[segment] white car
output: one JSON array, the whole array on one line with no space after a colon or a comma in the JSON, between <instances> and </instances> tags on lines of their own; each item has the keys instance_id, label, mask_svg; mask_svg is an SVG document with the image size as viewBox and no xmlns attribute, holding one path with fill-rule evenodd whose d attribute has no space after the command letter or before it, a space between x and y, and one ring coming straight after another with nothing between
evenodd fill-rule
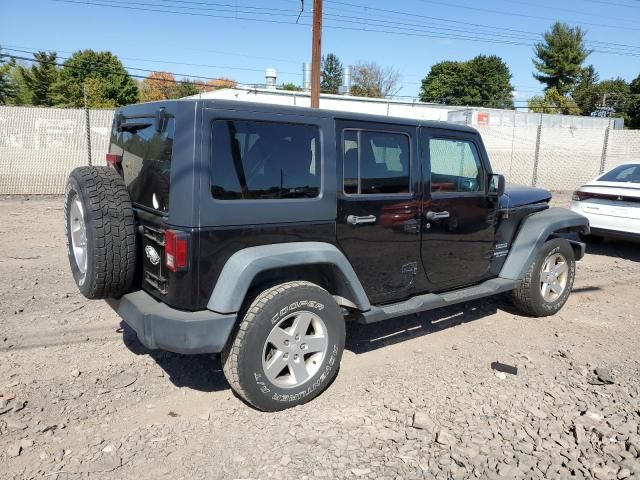
<instances>
[{"instance_id":1,"label":"white car","mask_svg":"<svg viewBox=\"0 0 640 480\"><path fill-rule=\"evenodd\" d=\"M626 163L616 167L577 189L573 194L571 204L571 210L586 216L590 221L591 234L586 239L596 241L606 237L613 237L625 239L640 239L640 161Z\"/></svg>"}]
</instances>

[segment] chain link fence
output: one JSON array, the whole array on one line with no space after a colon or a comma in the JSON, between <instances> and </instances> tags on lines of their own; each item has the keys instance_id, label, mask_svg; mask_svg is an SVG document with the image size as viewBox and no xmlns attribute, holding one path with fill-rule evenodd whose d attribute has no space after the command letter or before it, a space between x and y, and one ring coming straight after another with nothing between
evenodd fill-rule
<instances>
[{"instance_id":1,"label":"chain link fence","mask_svg":"<svg viewBox=\"0 0 640 480\"><path fill-rule=\"evenodd\" d=\"M73 109L0 106L0 194L63 194L68 173L75 167L90 164L90 157L95 165L105 165L105 154L108 148L109 138L114 112L109 110L88 110L88 117L85 109Z\"/></svg>"},{"instance_id":2,"label":"chain link fence","mask_svg":"<svg viewBox=\"0 0 640 480\"><path fill-rule=\"evenodd\" d=\"M587 118L579 125L567 125L566 118L559 116L543 116L507 111L499 125L476 125L483 138L495 172L504 174L509 183L537 186L558 191L569 191L595 177L602 172L627 161L640 161L640 131L612 129L612 122L607 128ZM0 194L63 194L68 173L75 167L89 164L104 165L114 112L107 110L90 110L70 109L0 106Z\"/></svg>"}]
</instances>

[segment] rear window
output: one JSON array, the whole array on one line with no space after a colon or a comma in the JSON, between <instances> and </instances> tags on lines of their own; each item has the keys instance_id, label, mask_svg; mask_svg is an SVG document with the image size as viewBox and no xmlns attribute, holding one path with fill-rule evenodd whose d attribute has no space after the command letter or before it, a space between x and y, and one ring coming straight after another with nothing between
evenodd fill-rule
<instances>
[{"instance_id":1,"label":"rear window","mask_svg":"<svg viewBox=\"0 0 640 480\"><path fill-rule=\"evenodd\" d=\"M296 199L317 197L320 192L321 180L319 130L317 126L276 122L237 120L215 120L212 127L212 142L211 191L214 198L222 200L273 199Z\"/></svg>"},{"instance_id":2,"label":"rear window","mask_svg":"<svg viewBox=\"0 0 640 480\"><path fill-rule=\"evenodd\" d=\"M122 155L123 177L133 203L164 213L169 211L170 170L173 144L175 133L175 121L174 117L168 117L162 132L158 130L158 123L157 116L149 117L126 118L120 125L119 132L115 128L110 153Z\"/></svg>"},{"instance_id":3,"label":"rear window","mask_svg":"<svg viewBox=\"0 0 640 480\"><path fill-rule=\"evenodd\" d=\"M635 165L622 165L615 168L601 177L599 181L615 182L640 183L640 164Z\"/></svg>"}]
</instances>

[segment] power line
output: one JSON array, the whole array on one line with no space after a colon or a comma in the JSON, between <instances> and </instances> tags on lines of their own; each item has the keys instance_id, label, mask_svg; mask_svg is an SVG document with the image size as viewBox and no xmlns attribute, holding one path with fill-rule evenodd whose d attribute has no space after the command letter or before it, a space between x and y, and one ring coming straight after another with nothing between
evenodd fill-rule
<instances>
[{"instance_id":1,"label":"power line","mask_svg":"<svg viewBox=\"0 0 640 480\"><path fill-rule=\"evenodd\" d=\"M79 70L86 70L83 68L62 63L46 61L27 57L9 54L4 54L0 53L0 58L5 57L17 60L40 63L45 63L61 67ZM441 98L425 103L430 103L454 107L464 107L464 105L451 105L452 100L464 104L467 99L454 97L448 98ZM104 73L120 76L126 76L141 79L147 79L143 76L102 68L100 70ZM535 108L558 109L565 109L565 107L538 102L534 102ZM174 84L192 84L193 82L181 80L155 79L157 81L162 81ZM513 100L514 105L514 109L529 109L529 106L517 106L516 103L527 103L531 100ZM468 108L500 108L493 105L473 105ZM236 84L251 88L256 86L234 82ZM402 98L403 96L396 95L393 97ZM411 98L415 99L417 97L403 97L406 98ZM62 59L69 59L64 57L58 57ZM189 76L193 78L198 78L195 76ZM172 72L163 72L167 74Z\"/></svg>"},{"instance_id":2,"label":"power line","mask_svg":"<svg viewBox=\"0 0 640 480\"><path fill-rule=\"evenodd\" d=\"M422 18L457 24L467 27L471 26L491 30L488 32L477 32L484 34L493 34L493 30L529 35L533 36L537 40L541 38L540 32L534 32L526 30L501 27L477 23L454 20L438 17L428 16L416 13L397 10L377 8L365 5L357 4L336 0L324 0L330 3L353 7L367 12L372 11L376 11L387 14L392 13L411 17L412 18ZM635 49L640 49L640 45L633 45L599 41L594 40L587 43L627 47ZM468 28L464 31L468 32Z\"/></svg>"},{"instance_id":3,"label":"power line","mask_svg":"<svg viewBox=\"0 0 640 480\"><path fill-rule=\"evenodd\" d=\"M361 25L358 27L330 24L324 26L328 28L355 31L417 37L466 40L478 42L531 47L532 38L523 38L518 41L502 40L477 36L478 32L474 35L445 35L427 30L406 29L400 30L387 30L384 24L367 22L357 22L337 18L333 21ZM131 6L131 2L127 5L112 4L115 0L106 0L112 3L96 3L101 0L88 1L68 0L51 0L57 2L98 6L131 10L147 11L159 13L183 15L202 17L223 18L259 22L297 25L294 21L289 21L241 16L234 16L197 12L167 10L165 6L147 3L145 7L137 7ZM628 51L617 51L607 47L599 47L593 50L602 53L636 57L640 56L640 52ZM298 23L309 27L308 23ZM161 7L159 8L148 8L150 7ZM365 28L371 26L375 28Z\"/></svg>"},{"instance_id":4,"label":"power line","mask_svg":"<svg viewBox=\"0 0 640 480\"><path fill-rule=\"evenodd\" d=\"M496 10L465 5L455 4L438 0L418 0L425 3L437 4L448 7L478 11L506 16L545 20L554 22L559 20L558 18L518 13L512 13ZM581 24L598 27L619 30L621 29L638 31L640 28L626 27L622 27L618 25L613 25L589 22L581 22ZM566 19L562 21L568 22ZM604 0L597 0L602 2Z\"/></svg>"}]
</instances>

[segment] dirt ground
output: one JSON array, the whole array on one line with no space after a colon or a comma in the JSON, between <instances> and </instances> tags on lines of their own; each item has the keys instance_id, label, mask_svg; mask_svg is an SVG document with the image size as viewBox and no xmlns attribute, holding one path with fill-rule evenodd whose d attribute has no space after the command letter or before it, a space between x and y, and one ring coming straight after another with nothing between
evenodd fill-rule
<instances>
[{"instance_id":1,"label":"dirt ground","mask_svg":"<svg viewBox=\"0 0 640 480\"><path fill-rule=\"evenodd\" d=\"M609 479L640 478L640 350L637 343L640 330L640 246L613 241L589 246L586 258L578 264L575 288L565 308L552 318L532 319L517 314L506 295L370 326L349 325L346 351L337 380L321 397L306 405L276 414L256 412L231 394L216 356L186 356L145 350L105 302L85 300L78 292L69 271L64 244L61 197L4 198L0 199L0 475L1 479L47 478L54 479L310 478L586 478ZM499 378L490 367L493 360L517 366L517 374ZM567 206L568 196L559 194L554 203Z\"/></svg>"}]
</instances>

